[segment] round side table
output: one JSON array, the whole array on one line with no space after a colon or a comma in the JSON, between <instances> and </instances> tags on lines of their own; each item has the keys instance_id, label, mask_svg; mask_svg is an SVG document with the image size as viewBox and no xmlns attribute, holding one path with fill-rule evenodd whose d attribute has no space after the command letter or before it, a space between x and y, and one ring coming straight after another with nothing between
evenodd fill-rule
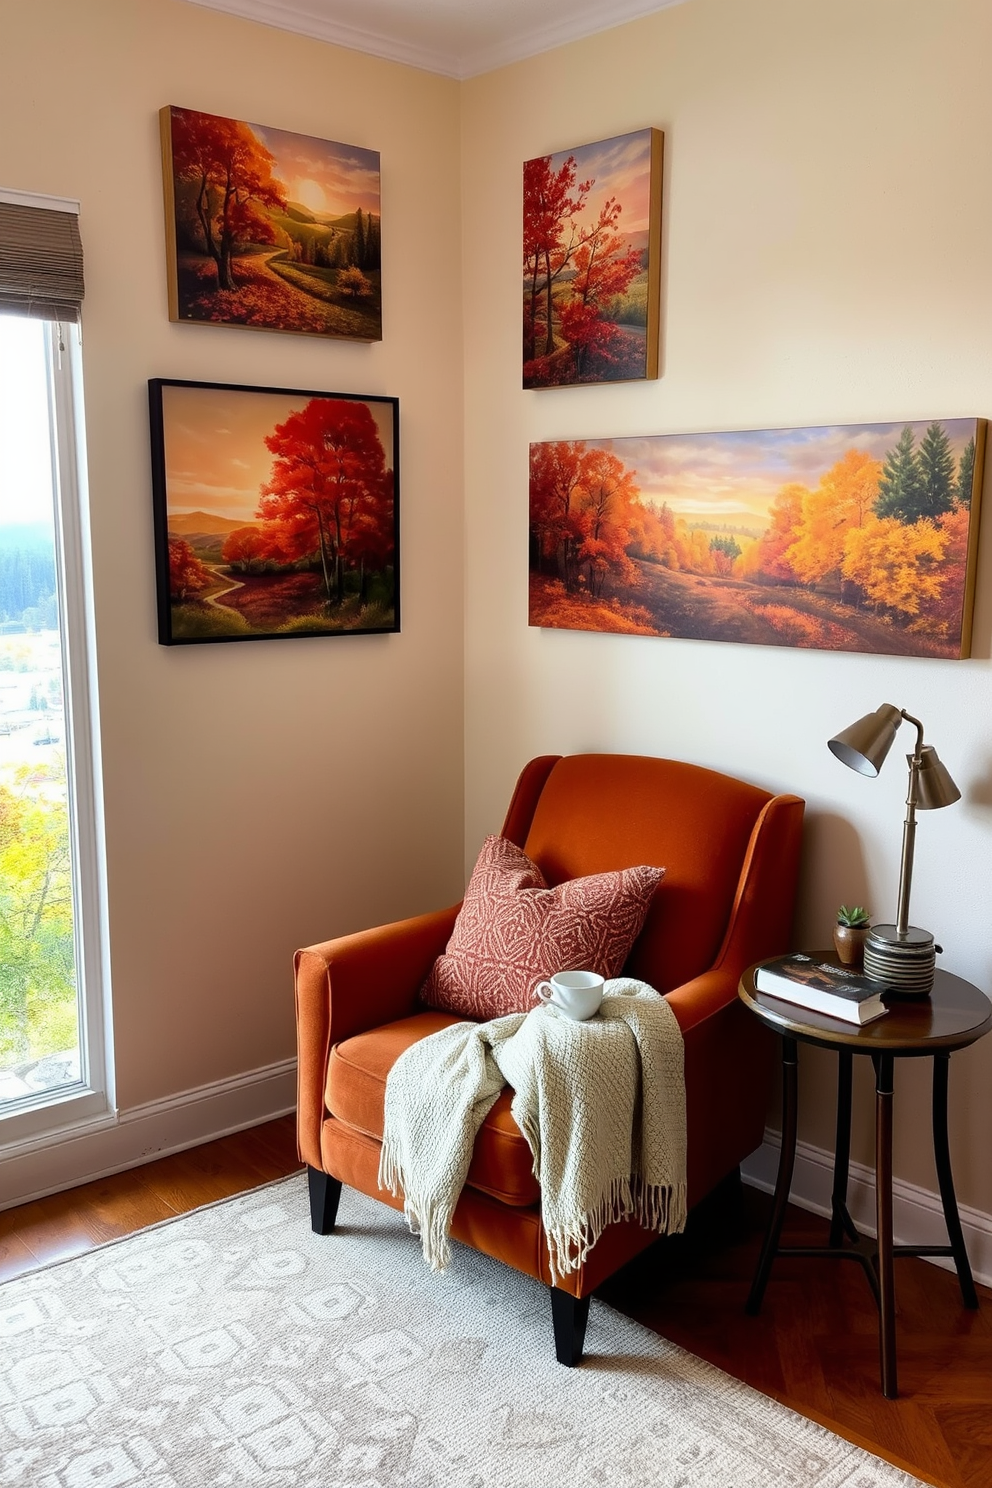
<instances>
[{"instance_id":1,"label":"round side table","mask_svg":"<svg viewBox=\"0 0 992 1488\"><path fill-rule=\"evenodd\" d=\"M947 1128L947 1097L950 1053L976 1042L992 1028L992 1002L977 986L938 968L931 998L915 1001L887 998L887 1014L864 1025L851 1024L780 1000L755 988L753 966L741 977L739 996L753 1014L782 1037L783 1123L781 1151L771 1216L746 1308L753 1315L759 1311L774 1259L781 1255L855 1259L863 1266L879 1308L880 1370L883 1395L897 1398L897 1379L893 1259L901 1255L953 1257L965 1307L979 1307L961 1227L952 1178ZM893 1063L900 1057L928 1057L933 1059L932 1122L935 1163L949 1242L948 1246L906 1246L893 1244L892 1173ZM780 1247L779 1242L794 1170L797 1130L798 1074L798 1042L832 1050L838 1054L837 1125L829 1239L827 1247ZM870 1055L875 1069L876 1111L876 1241L860 1235L847 1208L853 1055ZM818 960L838 964L832 953L812 952Z\"/></svg>"}]
</instances>

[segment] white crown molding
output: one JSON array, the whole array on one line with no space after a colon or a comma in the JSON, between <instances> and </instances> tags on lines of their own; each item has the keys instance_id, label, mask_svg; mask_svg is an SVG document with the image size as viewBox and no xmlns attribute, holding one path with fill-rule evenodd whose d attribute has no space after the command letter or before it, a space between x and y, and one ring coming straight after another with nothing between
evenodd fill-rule
<instances>
[{"instance_id":1,"label":"white crown molding","mask_svg":"<svg viewBox=\"0 0 992 1488\"><path fill-rule=\"evenodd\" d=\"M292 1112L296 1106L296 1059L289 1059L123 1111L97 1116L0 1149L3 1198L0 1202L0 1211L184 1150Z\"/></svg>"},{"instance_id":2,"label":"white crown molding","mask_svg":"<svg viewBox=\"0 0 992 1488\"><path fill-rule=\"evenodd\" d=\"M188 0L189 3L261 23L272 27L454 78L460 78L457 61L450 53L442 52L338 22L293 0Z\"/></svg>"},{"instance_id":3,"label":"white crown molding","mask_svg":"<svg viewBox=\"0 0 992 1488\"><path fill-rule=\"evenodd\" d=\"M893 1183L893 1223L895 1243L913 1245L948 1245L940 1195L896 1178ZM829 1218L833 1175L833 1154L807 1143L798 1142L790 1202L806 1210ZM959 1202L959 1216L975 1281L992 1286L992 1216ZM853 1161L850 1166L849 1207L852 1218L865 1235L875 1236L875 1186L873 1169ZM744 1182L767 1193L774 1192L781 1142L780 1133L768 1129L763 1145L741 1165ZM945 1270L954 1271L953 1259L942 1257L925 1258Z\"/></svg>"},{"instance_id":4,"label":"white crown molding","mask_svg":"<svg viewBox=\"0 0 992 1488\"><path fill-rule=\"evenodd\" d=\"M450 45L441 50L377 31L356 27L332 18L326 11L295 0L186 0L193 4L456 79L461 81L682 3L688 0L597 0L549 24L542 20L495 43L474 49L463 49L455 32Z\"/></svg>"},{"instance_id":5,"label":"white crown molding","mask_svg":"<svg viewBox=\"0 0 992 1488\"><path fill-rule=\"evenodd\" d=\"M541 22L504 41L463 54L459 61L458 79L464 80L537 55L576 40L580 40L683 3L688 0L612 0L612 3L596 3L550 23Z\"/></svg>"}]
</instances>

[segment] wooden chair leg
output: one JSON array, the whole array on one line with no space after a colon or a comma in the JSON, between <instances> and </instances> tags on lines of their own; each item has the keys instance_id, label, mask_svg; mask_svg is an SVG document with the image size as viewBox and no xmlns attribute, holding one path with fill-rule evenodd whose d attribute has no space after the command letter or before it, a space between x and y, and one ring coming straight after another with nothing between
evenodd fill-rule
<instances>
[{"instance_id":1,"label":"wooden chair leg","mask_svg":"<svg viewBox=\"0 0 992 1488\"><path fill-rule=\"evenodd\" d=\"M318 1169L308 1166L308 1183L312 1231L325 1236L333 1231L342 1187L342 1182Z\"/></svg>"},{"instance_id":2,"label":"wooden chair leg","mask_svg":"<svg viewBox=\"0 0 992 1488\"><path fill-rule=\"evenodd\" d=\"M590 1297L578 1298L556 1287L550 1287L556 1356L558 1362L569 1367L577 1365L581 1360L589 1311Z\"/></svg>"}]
</instances>

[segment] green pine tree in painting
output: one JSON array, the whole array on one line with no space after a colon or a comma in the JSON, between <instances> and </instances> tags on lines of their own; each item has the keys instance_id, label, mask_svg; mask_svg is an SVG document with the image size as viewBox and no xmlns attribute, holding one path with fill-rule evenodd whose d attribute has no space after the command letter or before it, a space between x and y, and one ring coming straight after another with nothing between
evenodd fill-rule
<instances>
[{"instance_id":1,"label":"green pine tree in painting","mask_svg":"<svg viewBox=\"0 0 992 1488\"><path fill-rule=\"evenodd\" d=\"M928 428L920 444L918 458L924 493L924 509L922 514L935 519L951 509L954 504L954 460L947 434L940 422L934 421Z\"/></svg>"},{"instance_id":2,"label":"green pine tree in painting","mask_svg":"<svg viewBox=\"0 0 992 1488\"><path fill-rule=\"evenodd\" d=\"M970 507L974 475L975 457L975 441L973 437L968 443L963 452L960 460L955 494L957 502L964 507Z\"/></svg>"},{"instance_id":3,"label":"green pine tree in painting","mask_svg":"<svg viewBox=\"0 0 992 1488\"><path fill-rule=\"evenodd\" d=\"M893 517L905 524L911 524L927 513L924 479L916 450L912 429L907 424L895 447L887 454L879 486L879 494L875 504L875 514L881 518Z\"/></svg>"}]
</instances>

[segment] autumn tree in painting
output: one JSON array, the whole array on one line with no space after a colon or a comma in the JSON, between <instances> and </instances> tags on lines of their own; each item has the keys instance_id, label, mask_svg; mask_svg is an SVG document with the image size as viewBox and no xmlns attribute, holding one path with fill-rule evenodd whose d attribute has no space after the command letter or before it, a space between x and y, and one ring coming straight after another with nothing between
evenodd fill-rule
<instances>
[{"instance_id":1,"label":"autumn tree in painting","mask_svg":"<svg viewBox=\"0 0 992 1488\"><path fill-rule=\"evenodd\" d=\"M861 527L873 509L877 498L880 467L879 462L863 452L851 449L822 478L818 486L804 496L793 543L785 550L784 559L803 583L814 584L841 569L846 535L851 529Z\"/></svg>"},{"instance_id":2,"label":"autumn tree in painting","mask_svg":"<svg viewBox=\"0 0 992 1488\"><path fill-rule=\"evenodd\" d=\"M525 386L588 380L589 372L601 373L608 363L619 364L625 335L608 317L642 269L642 255L636 248L628 247L618 227L623 207L613 196L603 203L596 218L579 222L595 180L576 182L577 163L572 155L555 171L551 156L528 160L524 166L524 226L523 230Z\"/></svg>"},{"instance_id":3,"label":"autumn tree in painting","mask_svg":"<svg viewBox=\"0 0 992 1488\"><path fill-rule=\"evenodd\" d=\"M601 449L593 449L583 458L581 476L582 500L578 524L581 536L577 553L579 568L584 569L590 594L601 595L608 580L628 585L637 582L637 571L627 554L635 518L636 501L639 494L634 472L628 469L616 455Z\"/></svg>"},{"instance_id":4,"label":"autumn tree in painting","mask_svg":"<svg viewBox=\"0 0 992 1488\"><path fill-rule=\"evenodd\" d=\"M273 545L268 542L257 526L249 525L235 529L229 535L222 546L222 560L236 573L249 573L259 570L274 553Z\"/></svg>"},{"instance_id":5,"label":"autumn tree in painting","mask_svg":"<svg viewBox=\"0 0 992 1488\"><path fill-rule=\"evenodd\" d=\"M277 426L264 442L275 458L259 507L265 539L288 560L314 559L319 564L328 608L339 606L345 597L345 571L355 571L363 588L368 569L381 571L394 561L393 482L373 415L364 403L316 397Z\"/></svg>"},{"instance_id":6,"label":"autumn tree in painting","mask_svg":"<svg viewBox=\"0 0 992 1488\"><path fill-rule=\"evenodd\" d=\"M754 551L751 567L754 572L774 582L785 583L797 582L798 576L787 556L802 518L803 504L809 493L806 487L798 483L788 483L778 491L771 504L768 525Z\"/></svg>"},{"instance_id":7,"label":"autumn tree in painting","mask_svg":"<svg viewBox=\"0 0 992 1488\"><path fill-rule=\"evenodd\" d=\"M169 538L169 577L170 595L173 600L183 601L193 597L212 583L214 576L196 555L189 543L182 539Z\"/></svg>"},{"instance_id":8,"label":"autumn tree in painting","mask_svg":"<svg viewBox=\"0 0 992 1488\"><path fill-rule=\"evenodd\" d=\"M580 381L594 360L600 364L615 361L614 348L623 333L604 317L612 304L624 295L642 267L640 252L633 248L625 251L623 238L613 230L621 212L620 205L611 199L602 209L598 223L575 253L571 294L561 307L560 320L562 334L574 353L575 369Z\"/></svg>"},{"instance_id":9,"label":"autumn tree in painting","mask_svg":"<svg viewBox=\"0 0 992 1488\"><path fill-rule=\"evenodd\" d=\"M563 441L533 445L531 453L531 531L539 563L557 574L569 592L582 587L591 595L601 596L608 582L636 584L637 571L628 554L638 522L637 506L638 490L634 474L617 456L596 446L589 448L581 441Z\"/></svg>"},{"instance_id":10,"label":"autumn tree in painting","mask_svg":"<svg viewBox=\"0 0 992 1488\"><path fill-rule=\"evenodd\" d=\"M569 263L575 246L573 233L571 242L565 243L566 229L585 204L592 182L588 180L576 186L576 162L571 155L556 172L552 169L551 156L524 162L524 272L529 294L525 309L525 362L541 354L548 356L554 352L553 313L553 295L555 284Z\"/></svg>"},{"instance_id":11,"label":"autumn tree in painting","mask_svg":"<svg viewBox=\"0 0 992 1488\"><path fill-rule=\"evenodd\" d=\"M337 284L339 291L343 294L356 298L368 298L372 292L372 286L361 269L356 266L350 266L341 270L338 275Z\"/></svg>"},{"instance_id":12,"label":"autumn tree in painting","mask_svg":"<svg viewBox=\"0 0 992 1488\"><path fill-rule=\"evenodd\" d=\"M267 213L285 208L288 202L282 185L273 175L274 158L247 124L231 119L179 109L173 111L172 144L173 168L176 179L190 186L196 225L201 241L199 245L216 265L218 285L223 291L236 288L232 267L232 256L250 243L275 243L276 233Z\"/></svg>"},{"instance_id":13,"label":"autumn tree in painting","mask_svg":"<svg viewBox=\"0 0 992 1488\"><path fill-rule=\"evenodd\" d=\"M929 518L906 524L886 516L848 534L843 569L845 577L857 584L872 604L908 617L917 616L924 601L939 599L943 582L939 568L947 538Z\"/></svg>"}]
</instances>

